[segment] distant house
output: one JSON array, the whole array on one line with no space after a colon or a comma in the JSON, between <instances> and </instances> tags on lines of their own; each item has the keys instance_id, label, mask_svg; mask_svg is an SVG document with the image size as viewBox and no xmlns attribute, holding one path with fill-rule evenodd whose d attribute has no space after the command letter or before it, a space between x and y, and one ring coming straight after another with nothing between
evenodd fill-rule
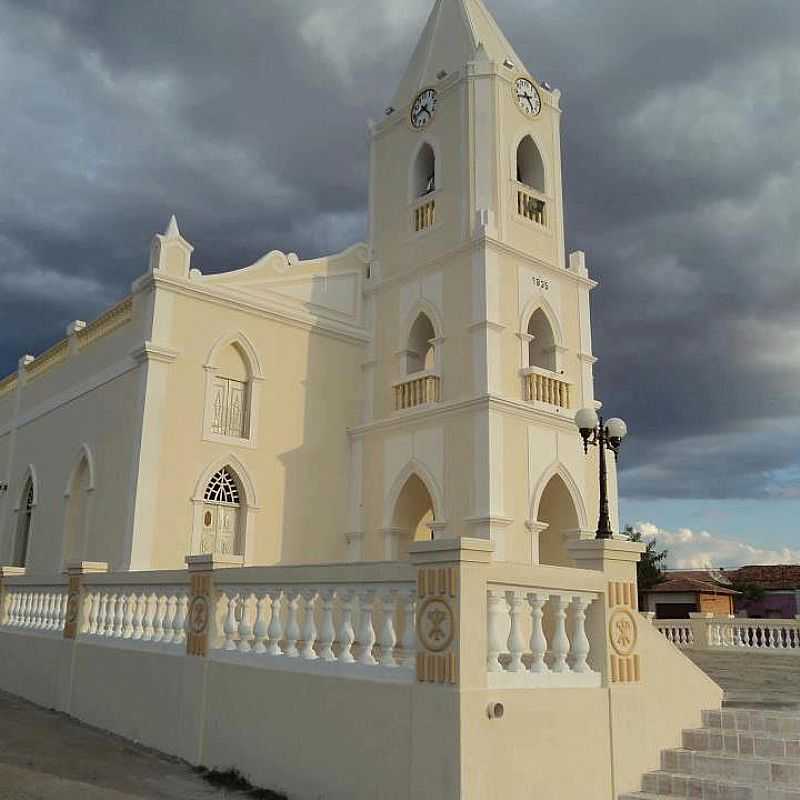
<instances>
[{"instance_id":1,"label":"distant house","mask_svg":"<svg viewBox=\"0 0 800 800\"><path fill-rule=\"evenodd\" d=\"M643 593L643 610L655 612L657 619L688 619L690 613L703 612L721 616L734 614L734 605L738 592L717 580L709 570L692 570L690 571L669 571L664 574L666 579L650 590Z\"/></svg>"},{"instance_id":2,"label":"distant house","mask_svg":"<svg viewBox=\"0 0 800 800\"><path fill-rule=\"evenodd\" d=\"M658 619L683 619L695 612L713 613L718 616L734 614L741 617L775 619L792 619L800 613L800 565L767 565L763 566L746 566L732 570L691 570L667 571L662 582L643 594L643 610L655 612Z\"/></svg>"},{"instance_id":3,"label":"distant house","mask_svg":"<svg viewBox=\"0 0 800 800\"><path fill-rule=\"evenodd\" d=\"M734 570L721 572L722 577L745 591L736 598L735 611L736 615L752 618L762 618L791 619L800 613L800 565L770 565L766 566L747 566ZM752 592L745 590L745 587L754 587L764 593L759 596L753 596Z\"/></svg>"}]
</instances>

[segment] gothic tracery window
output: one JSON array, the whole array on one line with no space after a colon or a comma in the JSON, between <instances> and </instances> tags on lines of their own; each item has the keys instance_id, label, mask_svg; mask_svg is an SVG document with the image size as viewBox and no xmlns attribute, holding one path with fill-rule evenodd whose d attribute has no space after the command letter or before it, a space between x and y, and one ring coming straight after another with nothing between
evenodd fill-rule
<instances>
[{"instance_id":1,"label":"gothic tracery window","mask_svg":"<svg viewBox=\"0 0 800 800\"><path fill-rule=\"evenodd\" d=\"M238 555L241 505L239 484L237 477L225 466L211 477L204 493L202 514L201 553L216 553L228 555Z\"/></svg>"}]
</instances>

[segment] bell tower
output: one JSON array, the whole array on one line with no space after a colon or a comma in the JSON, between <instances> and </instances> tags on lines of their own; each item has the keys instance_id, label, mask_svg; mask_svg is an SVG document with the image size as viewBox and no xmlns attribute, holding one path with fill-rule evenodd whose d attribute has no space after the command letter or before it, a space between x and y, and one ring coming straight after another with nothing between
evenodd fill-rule
<instances>
[{"instance_id":1,"label":"bell tower","mask_svg":"<svg viewBox=\"0 0 800 800\"><path fill-rule=\"evenodd\" d=\"M529 71L481 0L437 0L384 119L370 125L370 269L365 305L374 330L365 361L361 425L353 430L354 475L349 539L352 557L398 558L415 538L469 536L493 539L498 559L569 565L568 540L588 537L597 506L596 490L572 420L577 409L595 405L589 303L590 282L582 252L565 257L561 173L559 93ZM616 515L615 482L612 474L612 520Z\"/></svg>"}]
</instances>

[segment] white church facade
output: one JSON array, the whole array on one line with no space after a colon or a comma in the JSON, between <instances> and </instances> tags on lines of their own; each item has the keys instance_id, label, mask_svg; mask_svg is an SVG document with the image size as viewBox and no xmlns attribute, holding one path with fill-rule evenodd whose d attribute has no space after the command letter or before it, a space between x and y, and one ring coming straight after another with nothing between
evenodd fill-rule
<instances>
[{"instance_id":1,"label":"white church facade","mask_svg":"<svg viewBox=\"0 0 800 800\"><path fill-rule=\"evenodd\" d=\"M584 457L572 420L577 409L595 405L589 299L592 287L583 253L564 254L559 93L536 81L481 4L442 3L431 18L384 120L370 126L369 241L330 257L308 261L273 251L248 268L207 276L191 266L192 248L174 221L154 240L148 271L133 283L130 296L95 322L70 324L66 337L45 353L21 358L17 373L0 382L0 516L0 560L36 571L55 571L71 561L103 561L118 569L179 568L187 555L214 551L241 559L243 565L402 558L414 539L470 536L494 541L496 559L571 565L565 542L590 535L597 517L596 466Z\"/></svg>"},{"instance_id":2,"label":"white church facade","mask_svg":"<svg viewBox=\"0 0 800 800\"><path fill-rule=\"evenodd\" d=\"M38 356L22 356L17 372L0 381L0 689L207 768L239 771L254 784L285 792L288 797L332 800L635 800L645 772L658 769L664 749L674 763L682 729L697 729L704 708L721 724L721 690L637 611L637 565L645 545L618 537L594 535L619 529L615 462L609 453L608 518L600 500L599 446L585 449L574 417L593 418L594 392L589 277L583 252L565 254L558 93L531 75L480 0L437 0L404 77L381 122L371 125L368 241L331 256L302 262L294 253L270 252L250 267L204 276L174 219L154 238L147 269L126 298L92 323L68 326L66 338ZM700 638L701 627L679 629L678 641ZM644 787L662 786L662 773L645 775Z\"/></svg>"}]
</instances>

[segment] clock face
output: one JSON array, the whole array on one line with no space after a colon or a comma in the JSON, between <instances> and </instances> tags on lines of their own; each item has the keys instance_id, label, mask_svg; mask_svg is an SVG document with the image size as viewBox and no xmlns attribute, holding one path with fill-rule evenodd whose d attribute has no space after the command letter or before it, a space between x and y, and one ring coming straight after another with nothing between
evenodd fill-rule
<instances>
[{"instance_id":1,"label":"clock face","mask_svg":"<svg viewBox=\"0 0 800 800\"><path fill-rule=\"evenodd\" d=\"M420 129L426 126L432 120L438 101L437 91L433 89L426 89L419 94L412 105L410 118L412 126L416 129Z\"/></svg>"},{"instance_id":2,"label":"clock face","mask_svg":"<svg viewBox=\"0 0 800 800\"><path fill-rule=\"evenodd\" d=\"M537 89L531 81L526 78L520 78L515 81L515 93L518 105L523 112L530 115L537 115L541 110L541 99Z\"/></svg>"}]
</instances>

